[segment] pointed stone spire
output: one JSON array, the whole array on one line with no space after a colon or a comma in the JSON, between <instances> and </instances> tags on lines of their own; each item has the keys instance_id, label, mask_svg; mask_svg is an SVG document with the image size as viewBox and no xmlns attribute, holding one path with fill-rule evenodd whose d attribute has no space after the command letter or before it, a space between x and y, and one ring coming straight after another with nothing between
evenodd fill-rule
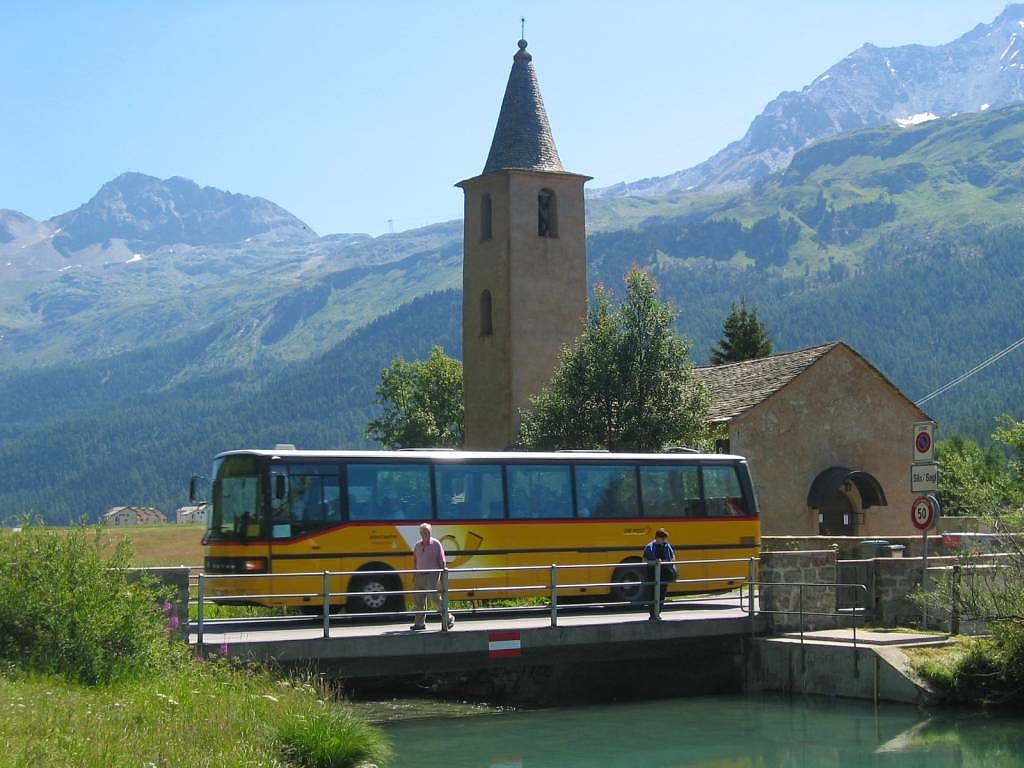
<instances>
[{"instance_id":1,"label":"pointed stone spire","mask_svg":"<svg viewBox=\"0 0 1024 768\"><path fill-rule=\"evenodd\" d=\"M519 50L515 56L498 119L492 143L483 174L505 169L531 170L564 172L551 132L532 62L532 56L526 51L527 41L521 38L518 43Z\"/></svg>"}]
</instances>

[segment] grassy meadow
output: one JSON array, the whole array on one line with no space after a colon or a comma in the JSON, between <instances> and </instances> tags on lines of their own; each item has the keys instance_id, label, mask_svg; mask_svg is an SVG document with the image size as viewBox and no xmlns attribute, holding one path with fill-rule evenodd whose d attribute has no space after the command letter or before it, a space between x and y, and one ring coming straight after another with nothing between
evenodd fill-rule
<instances>
[{"instance_id":1,"label":"grassy meadow","mask_svg":"<svg viewBox=\"0 0 1024 768\"><path fill-rule=\"evenodd\" d=\"M178 525L166 524L167 525L103 527L98 530L104 553L109 555L124 541L130 542L132 552L130 565L141 567L168 566L200 566L203 562L203 548L201 542L204 530L203 524Z\"/></svg>"}]
</instances>

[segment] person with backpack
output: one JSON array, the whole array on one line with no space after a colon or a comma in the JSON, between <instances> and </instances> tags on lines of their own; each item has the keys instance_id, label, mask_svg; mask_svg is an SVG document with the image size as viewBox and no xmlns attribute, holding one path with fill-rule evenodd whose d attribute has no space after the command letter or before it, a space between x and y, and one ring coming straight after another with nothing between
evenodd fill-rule
<instances>
[{"instance_id":1,"label":"person with backpack","mask_svg":"<svg viewBox=\"0 0 1024 768\"><path fill-rule=\"evenodd\" d=\"M669 534L665 528L659 528L656 533L655 538L645 546L643 553L644 560L647 564L647 579L649 584L650 604L650 619L654 621L661 621L660 611L666 597L668 585L677 578L677 572L673 563L675 559L674 552L668 541ZM659 567L660 569L660 592L655 596L655 587Z\"/></svg>"}]
</instances>

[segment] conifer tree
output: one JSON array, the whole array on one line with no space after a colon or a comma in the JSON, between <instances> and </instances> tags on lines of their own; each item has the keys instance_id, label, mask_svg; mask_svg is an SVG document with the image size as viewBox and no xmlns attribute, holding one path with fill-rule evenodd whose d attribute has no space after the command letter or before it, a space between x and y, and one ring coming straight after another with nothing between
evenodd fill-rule
<instances>
[{"instance_id":1,"label":"conifer tree","mask_svg":"<svg viewBox=\"0 0 1024 768\"><path fill-rule=\"evenodd\" d=\"M710 362L714 365L732 362L736 362L770 356L774 348L768 337L764 324L758 319L756 307L747 307L745 299L741 299L740 303L732 302L731 310L723 325L723 336L710 350Z\"/></svg>"}]
</instances>

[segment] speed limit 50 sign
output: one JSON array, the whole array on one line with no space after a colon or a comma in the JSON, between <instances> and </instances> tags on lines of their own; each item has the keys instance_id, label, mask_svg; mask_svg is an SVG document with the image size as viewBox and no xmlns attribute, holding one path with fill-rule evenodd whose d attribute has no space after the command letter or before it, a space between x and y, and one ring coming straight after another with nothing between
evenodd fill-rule
<instances>
[{"instance_id":1,"label":"speed limit 50 sign","mask_svg":"<svg viewBox=\"0 0 1024 768\"><path fill-rule=\"evenodd\" d=\"M911 521L916 529L924 531L930 529L936 522L938 505L936 499L931 496L919 496L914 501L912 505L911 516Z\"/></svg>"}]
</instances>

